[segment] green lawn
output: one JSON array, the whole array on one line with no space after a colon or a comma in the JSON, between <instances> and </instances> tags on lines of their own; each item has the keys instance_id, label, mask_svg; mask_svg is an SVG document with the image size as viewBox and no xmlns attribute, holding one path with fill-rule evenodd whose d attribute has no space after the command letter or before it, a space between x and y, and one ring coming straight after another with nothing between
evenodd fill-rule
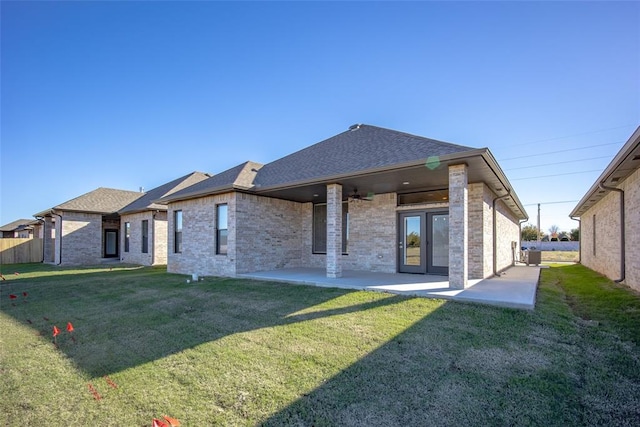
<instances>
[{"instance_id":1,"label":"green lawn","mask_svg":"<svg viewBox=\"0 0 640 427\"><path fill-rule=\"evenodd\" d=\"M210 278L186 285L186 276L171 275L158 268L65 269L37 264L4 266L0 292L0 426L61 425L150 426L152 418L167 415L179 419L183 426L234 425L351 426L459 425L636 425L640 415L640 296L576 264L543 270L536 311L532 312L384 294L253 281ZM55 347L52 342L52 325L62 328ZM72 335L64 330L68 321L76 328ZM90 386L102 397L96 401ZM13 306L8 294L17 295Z\"/></svg>"}]
</instances>

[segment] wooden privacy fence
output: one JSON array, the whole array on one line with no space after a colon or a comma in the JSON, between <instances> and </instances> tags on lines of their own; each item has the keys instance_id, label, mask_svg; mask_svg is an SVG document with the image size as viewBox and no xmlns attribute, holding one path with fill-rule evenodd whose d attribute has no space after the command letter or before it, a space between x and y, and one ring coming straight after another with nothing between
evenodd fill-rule
<instances>
[{"instance_id":1,"label":"wooden privacy fence","mask_svg":"<svg viewBox=\"0 0 640 427\"><path fill-rule=\"evenodd\" d=\"M0 264L30 263L35 262L41 262L43 253L43 239L37 238L0 238Z\"/></svg>"}]
</instances>

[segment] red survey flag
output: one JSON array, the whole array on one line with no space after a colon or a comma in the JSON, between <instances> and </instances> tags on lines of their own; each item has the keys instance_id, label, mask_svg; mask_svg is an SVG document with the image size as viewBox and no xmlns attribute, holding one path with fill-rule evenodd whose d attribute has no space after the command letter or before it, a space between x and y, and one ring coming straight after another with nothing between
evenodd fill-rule
<instances>
[{"instance_id":1,"label":"red survey flag","mask_svg":"<svg viewBox=\"0 0 640 427\"><path fill-rule=\"evenodd\" d=\"M60 331L58 327L54 325L53 328L53 337L57 337L55 336L59 335Z\"/></svg>"},{"instance_id":2,"label":"red survey flag","mask_svg":"<svg viewBox=\"0 0 640 427\"><path fill-rule=\"evenodd\" d=\"M23 297L27 298L26 297L28 296L28 293L27 292L23 292Z\"/></svg>"},{"instance_id":3,"label":"red survey flag","mask_svg":"<svg viewBox=\"0 0 640 427\"><path fill-rule=\"evenodd\" d=\"M10 294L9 297L12 301L13 300L17 299L17 296L13 294Z\"/></svg>"},{"instance_id":4,"label":"red survey flag","mask_svg":"<svg viewBox=\"0 0 640 427\"><path fill-rule=\"evenodd\" d=\"M168 422L171 427L178 427L181 425L179 420L176 419L165 415L163 415L163 418Z\"/></svg>"},{"instance_id":5,"label":"red survey flag","mask_svg":"<svg viewBox=\"0 0 640 427\"><path fill-rule=\"evenodd\" d=\"M154 418L153 421L152 427L169 427L167 424L158 419Z\"/></svg>"},{"instance_id":6,"label":"red survey flag","mask_svg":"<svg viewBox=\"0 0 640 427\"><path fill-rule=\"evenodd\" d=\"M67 331L71 333L72 332L74 331L74 328L71 322L68 322L66 328Z\"/></svg>"}]
</instances>

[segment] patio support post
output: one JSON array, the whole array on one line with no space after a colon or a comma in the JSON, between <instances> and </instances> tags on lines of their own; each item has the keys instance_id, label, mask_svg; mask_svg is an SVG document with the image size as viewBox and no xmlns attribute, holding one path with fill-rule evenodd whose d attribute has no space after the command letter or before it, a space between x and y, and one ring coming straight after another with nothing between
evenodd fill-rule
<instances>
[{"instance_id":1,"label":"patio support post","mask_svg":"<svg viewBox=\"0 0 640 427\"><path fill-rule=\"evenodd\" d=\"M326 264L326 274L328 278L338 278L342 276L342 267L341 263L342 253L342 186L339 184L327 184L327 233Z\"/></svg>"},{"instance_id":2,"label":"patio support post","mask_svg":"<svg viewBox=\"0 0 640 427\"><path fill-rule=\"evenodd\" d=\"M53 223L52 216L49 215L44 217L43 230L43 262L48 263L53 262L54 258L54 250L53 229L54 225Z\"/></svg>"},{"instance_id":3,"label":"patio support post","mask_svg":"<svg viewBox=\"0 0 640 427\"><path fill-rule=\"evenodd\" d=\"M452 289L463 289L467 287L468 271L468 168L466 164L449 165L449 287Z\"/></svg>"}]
</instances>

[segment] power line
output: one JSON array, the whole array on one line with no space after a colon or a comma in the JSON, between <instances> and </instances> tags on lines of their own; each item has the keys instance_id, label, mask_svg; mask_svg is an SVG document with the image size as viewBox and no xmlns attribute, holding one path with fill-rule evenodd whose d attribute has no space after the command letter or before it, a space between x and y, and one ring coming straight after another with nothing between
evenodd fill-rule
<instances>
[{"instance_id":1,"label":"power line","mask_svg":"<svg viewBox=\"0 0 640 427\"><path fill-rule=\"evenodd\" d=\"M593 160L598 159L611 158L611 156L599 156L601 157L596 157L588 158L558 162L541 164L537 165L527 166L512 168L505 169L505 171L525 169L541 167L563 164Z\"/></svg>"},{"instance_id":2,"label":"power line","mask_svg":"<svg viewBox=\"0 0 640 427\"><path fill-rule=\"evenodd\" d=\"M504 161L524 158L540 156L551 154L555 154L558 153L571 151L580 150L597 147L612 145L623 143L625 141L620 141L616 142L600 144L567 149L548 152L543 153L531 154L509 158L499 159L499 161Z\"/></svg>"},{"instance_id":3,"label":"power line","mask_svg":"<svg viewBox=\"0 0 640 427\"><path fill-rule=\"evenodd\" d=\"M535 203L527 204L522 205L524 206L535 206L539 204L542 205L557 204L576 203L580 200L570 200L568 201L561 201L545 202Z\"/></svg>"},{"instance_id":4,"label":"power line","mask_svg":"<svg viewBox=\"0 0 640 427\"><path fill-rule=\"evenodd\" d=\"M513 144L509 144L510 147L528 145L543 142L554 141L556 140L570 138L580 136L589 135L597 133L625 128L631 127L636 125L625 125L609 128L600 129L576 134L565 136L556 137L532 141L523 143Z\"/></svg>"},{"instance_id":5,"label":"power line","mask_svg":"<svg viewBox=\"0 0 640 427\"><path fill-rule=\"evenodd\" d=\"M595 169L597 170L593 170L574 172L565 173L539 176L528 177L512 179L509 181L514 181L532 179L544 178L551 177L562 176L579 174L586 173L597 172L602 171L599 169Z\"/></svg>"}]
</instances>

